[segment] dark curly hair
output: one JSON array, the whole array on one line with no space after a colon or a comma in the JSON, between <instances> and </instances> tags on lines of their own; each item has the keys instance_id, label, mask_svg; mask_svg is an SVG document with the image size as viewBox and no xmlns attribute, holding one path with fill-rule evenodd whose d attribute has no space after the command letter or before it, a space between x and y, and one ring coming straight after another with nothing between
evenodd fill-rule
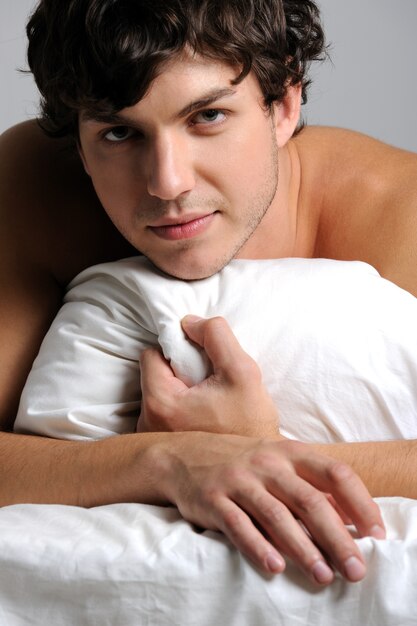
<instances>
[{"instance_id":1,"label":"dark curly hair","mask_svg":"<svg viewBox=\"0 0 417 626\"><path fill-rule=\"evenodd\" d=\"M310 62L325 57L324 37L316 3L312 0L65 0L40 0L27 25L29 65L41 93L41 125L50 136L78 135L78 112L111 114L133 105L143 97L165 62L186 48L210 58L227 62L240 69L236 84L253 71L259 82L267 108L284 97L288 85L301 84L304 103L308 84L307 70Z\"/></svg>"}]
</instances>

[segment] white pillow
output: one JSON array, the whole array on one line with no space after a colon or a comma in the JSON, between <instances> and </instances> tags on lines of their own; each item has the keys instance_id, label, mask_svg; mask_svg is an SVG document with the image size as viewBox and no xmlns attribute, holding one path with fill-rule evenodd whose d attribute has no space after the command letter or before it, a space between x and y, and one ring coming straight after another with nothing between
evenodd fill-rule
<instances>
[{"instance_id":1,"label":"white pillow","mask_svg":"<svg viewBox=\"0 0 417 626\"><path fill-rule=\"evenodd\" d=\"M209 365L201 352L185 338L180 326L180 319L188 313L209 317L221 314L227 319L245 350L255 358L262 370L264 380L279 409L281 433L305 441L359 441L417 437L417 298L380 277L374 268L362 262L345 262L320 259L234 260L219 273L205 280L184 282L160 273L143 256L100 265L82 272L71 284L64 304L46 337L23 392L15 429L64 438L80 439L105 437L117 433L134 431L140 408L138 356L143 348L159 343L177 375L188 382L198 382L209 373Z\"/></svg>"}]
</instances>

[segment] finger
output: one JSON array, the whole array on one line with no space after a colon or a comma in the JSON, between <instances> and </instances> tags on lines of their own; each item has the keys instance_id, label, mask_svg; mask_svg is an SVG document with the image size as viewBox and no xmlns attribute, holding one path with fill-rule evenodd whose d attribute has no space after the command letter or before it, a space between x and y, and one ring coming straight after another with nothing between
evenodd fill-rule
<instances>
[{"instance_id":1,"label":"finger","mask_svg":"<svg viewBox=\"0 0 417 626\"><path fill-rule=\"evenodd\" d=\"M148 398L153 396L160 397L166 390L166 393L174 393L186 389L185 384L175 377L169 363L157 349L150 348L143 351L140 358L141 382L142 391Z\"/></svg>"},{"instance_id":2,"label":"finger","mask_svg":"<svg viewBox=\"0 0 417 626\"><path fill-rule=\"evenodd\" d=\"M181 322L183 329L191 340L203 347L213 366L214 374L225 374L232 379L247 379L247 376L254 376L259 375L259 369L254 361L243 349L224 318L220 317L216 317L209 319L203 319L195 316L187 315Z\"/></svg>"},{"instance_id":3,"label":"finger","mask_svg":"<svg viewBox=\"0 0 417 626\"><path fill-rule=\"evenodd\" d=\"M366 568L364 561L357 545L344 525L343 521L327 498L326 495L298 476L288 472L288 474L282 475L273 492L302 522L308 530L317 546L328 555L331 561L344 577L353 582L357 582L365 576ZM301 555L303 561L307 556Z\"/></svg>"},{"instance_id":4,"label":"finger","mask_svg":"<svg viewBox=\"0 0 417 626\"><path fill-rule=\"evenodd\" d=\"M341 518L344 524L347 525L353 525L352 521L338 504L331 494L325 494L325 495L329 502L333 507Z\"/></svg>"},{"instance_id":5,"label":"finger","mask_svg":"<svg viewBox=\"0 0 417 626\"><path fill-rule=\"evenodd\" d=\"M322 585L330 584L334 578L334 573L319 549L284 504L267 492L255 495L254 490L246 489L235 498L237 502L259 525L267 534L273 545L297 564L311 580Z\"/></svg>"},{"instance_id":6,"label":"finger","mask_svg":"<svg viewBox=\"0 0 417 626\"><path fill-rule=\"evenodd\" d=\"M361 536L371 536L382 540L385 536L385 527L379 507L371 497L363 482L350 466L337 460L321 455L311 455L295 464L298 475L322 491L330 493L337 504L347 517L355 526Z\"/></svg>"},{"instance_id":7,"label":"finger","mask_svg":"<svg viewBox=\"0 0 417 626\"><path fill-rule=\"evenodd\" d=\"M221 497L216 503L216 525L228 538L235 547L257 567L264 572L271 574L277 574L283 572L286 566L285 561L282 556L276 549L255 526L253 522L247 514L238 506L232 501L225 497Z\"/></svg>"}]
</instances>

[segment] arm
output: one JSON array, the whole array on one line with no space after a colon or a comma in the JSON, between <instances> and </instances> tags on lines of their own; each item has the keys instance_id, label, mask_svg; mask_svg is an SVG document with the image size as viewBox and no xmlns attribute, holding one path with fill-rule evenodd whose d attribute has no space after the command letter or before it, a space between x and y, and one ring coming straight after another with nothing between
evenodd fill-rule
<instances>
[{"instance_id":1,"label":"arm","mask_svg":"<svg viewBox=\"0 0 417 626\"><path fill-rule=\"evenodd\" d=\"M311 444L316 451L338 460L348 463L361 478L372 495L376 497L400 496L410 498L417 499L417 440L397 440L389 441L355 443L317 444Z\"/></svg>"}]
</instances>

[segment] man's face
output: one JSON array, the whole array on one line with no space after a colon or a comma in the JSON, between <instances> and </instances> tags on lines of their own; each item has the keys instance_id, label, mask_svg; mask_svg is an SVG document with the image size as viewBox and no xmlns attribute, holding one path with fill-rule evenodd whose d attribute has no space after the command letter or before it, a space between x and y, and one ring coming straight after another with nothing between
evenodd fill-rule
<instances>
[{"instance_id":1,"label":"man's face","mask_svg":"<svg viewBox=\"0 0 417 626\"><path fill-rule=\"evenodd\" d=\"M145 97L135 105L124 109L111 119L90 119L80 115L80 151L85 165L104 208L120 232L158 267L169 274L186 279L202 278L217 272L235 256L262 256L270 233L270 221L263 219L266 214L276 210L278 177L278 149L273 115L265 111L259 86L252 74L238 85L231 85L237 71L224 63L185 55L168 64L154 81Z\"/></svg>"}]
</instances>

